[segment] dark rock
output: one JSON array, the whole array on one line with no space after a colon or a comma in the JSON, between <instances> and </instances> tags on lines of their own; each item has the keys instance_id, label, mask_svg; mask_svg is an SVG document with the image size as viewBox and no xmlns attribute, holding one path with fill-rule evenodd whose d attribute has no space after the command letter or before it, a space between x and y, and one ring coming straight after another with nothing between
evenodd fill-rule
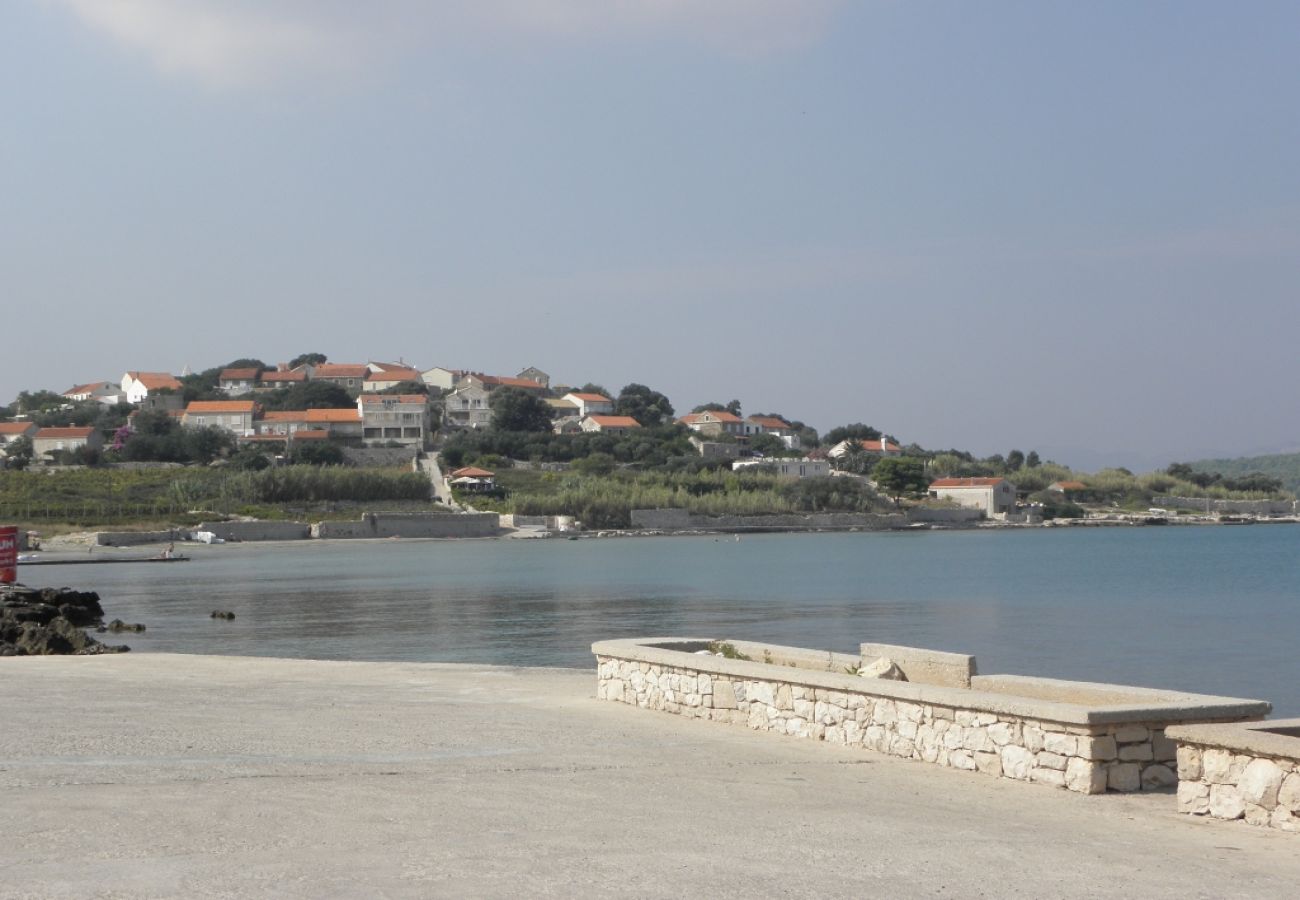
<instances>
[{"instance_id":1,"label":"dark rock","mask_svg":"<svg viewBox=\"0 0 1300 900\"><path fill-rule=\"evenodd\" d=\"M101 625L103 614L98 595L93 592L80 592L65 588L32 589L19 585L0 587L0 656L71 654L84 655L127 651L127 646L112 647L101 644L85 632L85 628ZM144 625L128 626L122 623L129 631L144 631Z\"/></svg>"},{"instance_id":2,"label":"dark rock","mask_svg":"<svg viewBox=\"0 0 1300 900\"><path fill-rule=\"evenodd\" d=\"M236 617L234 612L230 611L225 611L215 610L211 613L210 618L228 620L234 620Z\"/></svg>"},{"instance_id":3,"label":"dark rock","mask_svg":"<svg viewBox=\"0 0 1300 900\"><path fill-rule=\"evenodd\" d=\"M133 624L129 624L119 619L114 619L107 625L106 630L113 633L129 632L140 633L146 631L146 625L139 623Z\"/></svg>"}]
</instances>

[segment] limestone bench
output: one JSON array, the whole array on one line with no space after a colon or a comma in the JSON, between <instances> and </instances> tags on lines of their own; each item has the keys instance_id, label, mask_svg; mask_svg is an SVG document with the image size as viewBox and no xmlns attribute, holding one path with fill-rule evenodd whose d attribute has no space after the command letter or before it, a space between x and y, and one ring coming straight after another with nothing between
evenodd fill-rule
<instances>
[{"instance_id":1,"label":"limestone bench","mask_svg":"<svg viewBox=\"0 0 1300 900\"><path fill-rule=\"evenodd\" d=\"M1177 799L1180 812L1229 820L1244 819L1248 824L1271 827L1290 832L1300 832L1300 718L1259 722L1210 725L1181 725L1169 729L1168 736L1176 742L1179 783Z\"/></svg>"},{"instance_id":2,"label":"limestone bench","mask_svg":"<svg viewBox=\"0 0 1300 900\"><path fill-rule=\"evenodd\" d=\"M1267 702L1124 686L1011 675L977 675L974 656L879 644L863 644L859 656L752 642L682 637L607 640L593 645L598 665L598 698L686 716L863 748L946 766L1059 787L1087 794L1172 788L1176 780L1176 746L1164 735L1167 726L1183 723L1220 723L1262 719L1272 708ZM866 679L854 673L884 656L894 662L907 680Z\"/></svg>"}]
</instances>

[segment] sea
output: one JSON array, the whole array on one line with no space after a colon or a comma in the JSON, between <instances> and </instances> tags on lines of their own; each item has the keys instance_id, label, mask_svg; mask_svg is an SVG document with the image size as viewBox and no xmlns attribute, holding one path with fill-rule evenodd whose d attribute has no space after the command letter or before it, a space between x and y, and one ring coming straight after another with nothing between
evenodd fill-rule
<instances>
[{"instance_id":1,"label":"sea","mask_svg":"<svg viewBox=\"0 0 1300 900\"><path fill-rule=\"evenodd\" d=\"M204 547L188 562L169 565L48 566L21 570L24 583L99 590L107 617L146 624L145 633L101 636L139 651L322 659L416 661L593 668L592 642L617 637L681 636L760 641L853 653L862 641L890 643L975 654L981 674L1017 673L1271 700L1275 716L1300 716L1300 527L1262 525L1216 527L1060 528L585 539L295 542ZM235 612L234 620L212 619L214 609Z\"/></svg>"}]
</instances>

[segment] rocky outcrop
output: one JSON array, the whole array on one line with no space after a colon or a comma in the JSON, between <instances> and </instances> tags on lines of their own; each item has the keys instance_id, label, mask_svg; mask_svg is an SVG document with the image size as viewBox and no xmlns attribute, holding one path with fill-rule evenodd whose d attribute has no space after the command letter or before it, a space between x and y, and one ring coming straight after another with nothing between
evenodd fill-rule
<instances>
[{"instance_id":1,"label":"rocky outcrop","mask_svg":"<svg viewBox=\"0 0 1300 900\"><path fill-rule=\"evenodd\" d=\"M65 588L34 589L15 585L0 588L0 656L73 654L82 655L127 651L129 647L104 645L86 633L85 628L101 625L104 613L96 592L80 592Z\"/></svg>"}]
</instances>

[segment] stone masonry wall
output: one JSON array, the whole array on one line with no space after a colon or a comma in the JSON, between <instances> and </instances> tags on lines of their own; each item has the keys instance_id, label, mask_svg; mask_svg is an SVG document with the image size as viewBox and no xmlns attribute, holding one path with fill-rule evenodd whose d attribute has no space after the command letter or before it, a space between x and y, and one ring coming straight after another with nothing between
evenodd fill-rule
<instances>
[{"instance_id":1,"label":"stone masonry wall","mask_svg":"<svg viewBox=\"0 0 1300 900\"><path fill-rule=\"evenodd\" d=\"M1220 748L1180 743L1177 748L1178 783L1177 800L1179 812L1228 820L1243 819L1250 825L1270 827L1290 832L1300 832L1300 762L1283 758L1264 758Z\"/></svg>"},{"instance_id":2,"label":"stone masonry wall","mask_svg":"<svg viewBox=\"0 0 1300 900\"><path fill-rule=\"evenodd\" d=\"M1175 784L1175 748L1159 725L1134 724L1078 726L1016 717L800 685L796 680L735 679L691 669L598 656L598 698L686 716L866 749L940 765L1095 794L1108 790L1128 792L1169 788Z\"/></svg>"}]
</instances>

